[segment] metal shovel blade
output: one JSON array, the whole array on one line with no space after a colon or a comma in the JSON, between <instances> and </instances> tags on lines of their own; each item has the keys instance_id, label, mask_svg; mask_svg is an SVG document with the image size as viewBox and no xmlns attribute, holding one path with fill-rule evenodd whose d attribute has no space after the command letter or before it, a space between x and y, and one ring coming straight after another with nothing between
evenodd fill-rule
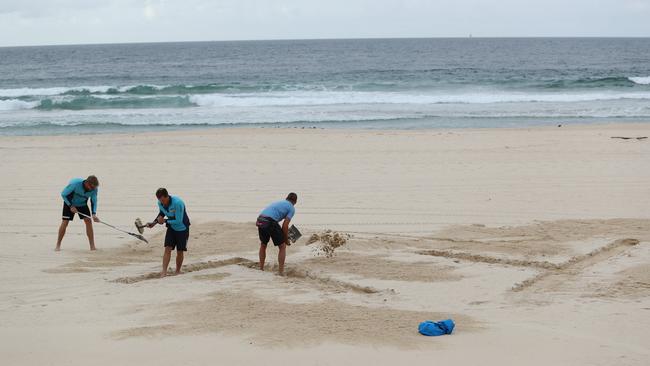
<instances>
[{"instance_id":1,"label":"metal shovel blade","mask_svg":"<svg viewBox=\"0 0 650 366\"><path fill-rule=\"evenodd\" d=\"M291 225L291 226L288 231L288 235L289 239L292 243L295 243L302 235L295 225Z\"/></svg>"},{"instance_id":2,"label":"metal shovel blade","mask_svg":"<svg viewBox=\"0 0 650 366\"><path fill-rule=\"evenodd\" d=\"M140 218L136 218L135 220L135 224L136 228L140 234L142 234L144 233L144 229L145 225L143 225L141 220Z\"/></svg>"}]
</instances>

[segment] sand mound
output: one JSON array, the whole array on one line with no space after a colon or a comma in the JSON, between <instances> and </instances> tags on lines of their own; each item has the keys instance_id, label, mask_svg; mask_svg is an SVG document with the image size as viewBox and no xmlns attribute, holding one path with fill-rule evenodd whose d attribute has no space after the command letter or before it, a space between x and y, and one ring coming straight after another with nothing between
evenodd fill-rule
<instances>
[{"instance_id":1,"label":"sand mound","mask_svg":"<svg viewBox=\"0 0 650 366\"><path fill-rule=\"evenodd\" d=\"M327 230L320 233L316 233L311 236L305 245L310 245L316 243L320 244L316 246L317 254L322 254L329 258L333 256L335 249L344 245L351 237L351 235L346 233L335 232L331 230Z\"/></svg>"},{"instance_id":2,"label":"sand mound","mask_svg":"<svg viewBox=\"0 0 650 366\"><path fill-rule=\"evenodd\" d=\"M329 299L307 303L292 304L257 296L246 291L236 292L222 292L213 293L209 299L192 300L161 305L146 323L160 325L143 325L114 332L113 336L118 339L126 339L136 337L177 336L181 334L222 333L228 335L243 336L257 345L272 346L314 346L326 341L347 344L389 345L410 348L422 346L431 346L431 339L417 334L417 325L424 319L442 319L452 317L458 325L457 334L478 329L478 323L470 317L460 314L439 313L430 311L412 311L392 308L385 305L368 307L351 304L337 300ZM202 315L178 318L179 312Z\"/></svg>"}]
</instances>

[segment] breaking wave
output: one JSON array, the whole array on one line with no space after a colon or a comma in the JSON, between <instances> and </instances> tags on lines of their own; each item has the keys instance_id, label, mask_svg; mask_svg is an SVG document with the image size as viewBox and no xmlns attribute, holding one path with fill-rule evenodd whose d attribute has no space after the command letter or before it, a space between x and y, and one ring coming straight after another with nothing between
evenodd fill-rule
<instances>
[{"instance_id":1,"label":"breaking wave","mask_svg":"<svg viewBox=\"0 0 650 366\"><path fill-rule=\"evenodd\" d=\"M0 97L0 111L35 109L43 111L64 110L73 111L107 109L153 109L202 107L207 108L236 107L246 108L255 107L286 107L344 105L415 105L525 103L550 102L554 103L629 100L650 100L650 90L628 91L578 91L557 93L549 92L538 92L482 90L407 92L324 91L286 91L239 93L153 94L153 87L138 87L138 94L131 92L126 93L118 92L111 94L110 88L101 93L91 92L87 89L67 89L56 95L46 94L39 96Z\"/></svg>"}]
</instances>

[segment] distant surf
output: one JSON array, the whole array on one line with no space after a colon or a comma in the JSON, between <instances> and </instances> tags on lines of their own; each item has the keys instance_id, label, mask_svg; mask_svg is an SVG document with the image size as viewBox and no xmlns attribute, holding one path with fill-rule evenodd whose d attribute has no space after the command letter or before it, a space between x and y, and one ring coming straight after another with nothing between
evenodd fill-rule
<instances>
[{"instance_id":1,"label":"distant surf","mask_svg":"<svg viewBox=\"0 0 650 366\"><path fill-rule=\"evenodd\" d=\"M325 85L274 85L252 86L210 84L203 85L178 85L94 86L0 89L0 111L35 109L46 111L52 110L121 109L213 107L309 106L314 105L374 104L471 104L533 102L565 102L608 101L625 99L650 100L650 77L621 77L617 78L585 79L562 81L550 81L538 89L510 89L491 86L420 88L413 90L393 90L389 87L375 87L372 91L368 86L346 85L329 86ZM547 91L545 89L566 89L561 93ZM605 87L628 87L620 90ZM638 84L638 89L629 87Z\"/></svg>"},{"instance_id":2,"label":"distant surf","mask_svg":"<svg viewBox=\"0 0 650 366\"><path fill-rule=\"evenodd\" d=\"M187 128L211 126L299 126L385 128L492 127L577 122L650 121L650 41L642 39L516 39L424 40L365 40L207 43L44 47L0 49L3 62L0 68L0 134L79 133L136 130L142 126L153 128ZM101 55L120 55L119 61L108 62Z\"/></svg>"}]
</instances>

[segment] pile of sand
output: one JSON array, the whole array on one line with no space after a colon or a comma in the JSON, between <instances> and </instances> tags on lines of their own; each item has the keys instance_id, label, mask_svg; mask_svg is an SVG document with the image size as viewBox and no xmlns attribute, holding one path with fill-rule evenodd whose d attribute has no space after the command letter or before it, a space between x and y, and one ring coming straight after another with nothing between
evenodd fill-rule
<instances>
[{"instance_id":1,"label":"pile of sand","mask_svg":"<svg viewBox=\"0 0 650 366\"><path fill-rule=\"evenodd\" d=\"M347 242L351 237L351 235L346 233L335 232L331 230L326 230L320 233L314 233L309 239L305 245L310 245L316 243L320 243L316 248L317 253L322 254L329 258L331 258L334 254L335 249L340 247L347 243Z\"/></svg>"}]
</instances>

